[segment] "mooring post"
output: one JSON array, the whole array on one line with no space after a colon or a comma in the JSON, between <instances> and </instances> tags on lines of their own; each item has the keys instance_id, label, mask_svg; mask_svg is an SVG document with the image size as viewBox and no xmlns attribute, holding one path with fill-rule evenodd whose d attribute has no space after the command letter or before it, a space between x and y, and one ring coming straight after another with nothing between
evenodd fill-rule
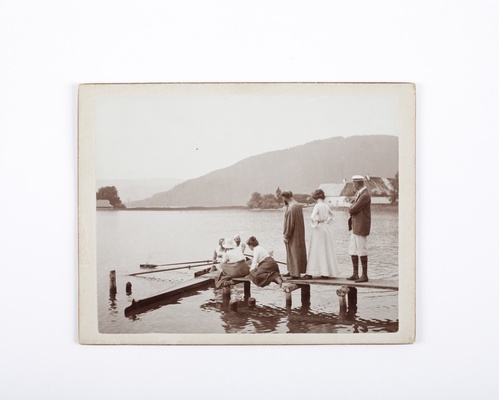
<instances>
[{"instance_id":1,"label":"mooring post","mask_svg":"<svg viewBox=\"0 0 499 400\"><path fill-rule=\"evenodd\" d=\"M250 308L254 308L256 305L256 299L252 297L251 296L248 300L248 304Z\"/></svg>"},{"instance_id":2,"label":"mooring post","mask_svg":"<svg viewBox=\"0 0 499 400\"><path fill-rule=\"evenodd\" d=\"M232 299L229 304L229 306L230 310L235 311L239 310L238 309L238 303L237 299Z\"/></svg>"},{"instance_id":3,"label":"mooring post","mask_svg":"<svg viewBox=\"0 0 499 400\"><path fill-rule=\"evenodd\" d=\"M345 295L349 292L349 288L346 286L341 286L336 292L338 296L340 309L342 308L346 308L346 302Z\"/></svg>"},{"instance_id":4,"label":"mooring post","mask_svg":"<svg viewBox=\"0 0 499 400\"><path fill-rule=\"evenodd\" d=\"M352 286L349 286L348 297L348 307L356 307L357 303L357 288Z\"/></svg>"},{"instance_id":5,"label":"mooring post","mask_svg":"<svg viewBox=\"0 0 499 400\"><path fill-rule=\"evenodd\" d=\"M222 297L224 301L230 301L231 293L231 285L227 285L222 287Z\"/></svg>"},{"instance_id":6,"label":"mooring post","mask_svg":"<svg viewBox=\"0 0 499 400\"><path fill-rule=\"evenodd\" d=\"M116 280L116 272L117 271L114 270L110 271L110 295L114 295L117 293Z\"/></svg>"},{"instance_id":7,"label":"mooring post","mask_svg":"<svg viewBox=\"0 0 499 400\"><path fill-rule=\"evenodd\" d=\"M245 281L244 284L244 295L245 299L248 299L251 295L251 282L249 281Z\"/></svg>"},{"instance_id":8,"label":"mooring post","mask_svg":"<svg viewBox=\"0 0 499 400\"><path fill-rule=\"evenodd\" d=\"M299 288L300 287L296 284L286 284L286 286L282 289L285 291L286 301L286 306L289 307L291 306L292 302L292 291L293 291Z\"/></svg>"},{"instance_id":9,"label":"mooring post","mask_svg":"<svg viewBox=\"0 0 499 400\"><path fill-rule=\"evenodd\" d=\"M127 282L126 285L126 293L127 295L131 295L132 293L132 284L129 282Z\"/></svg>"},{"instance_id":10,"label":"mooring post","mask_svg":"<svg viewBox=\"0 0 499 400\"><path fill-rule=\"evenodd\" d=\"M346 321L347 312L347 308L345 307L340 307L338 314L338 322L342 323Z\"/></svg>"},{"instance_id":11,"label":"mooring post","mask_svg":"<svg viewBox=\"0 0 499 400\"><path fill-rule=\"evenodd\" d=\"M236 292L235 291L230 295L229 308L229 309L233 311L237 311L238 309L238 297Z\"/></svg>"},{"instance_id":12,"label":"mooring post","mask_svg":"<svg viewBox=\"0 0 499 400\"><path fill-rule=\"evenodd\" d=\"M302 305L310 303L310 285L308 284L304 285L301 285L301 297Z\"/></svg>"}]
</instances>

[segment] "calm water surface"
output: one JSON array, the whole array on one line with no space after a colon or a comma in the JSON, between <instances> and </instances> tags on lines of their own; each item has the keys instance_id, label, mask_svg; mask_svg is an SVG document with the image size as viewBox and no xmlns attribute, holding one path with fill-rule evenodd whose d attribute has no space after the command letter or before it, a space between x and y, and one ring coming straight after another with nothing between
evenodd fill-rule
<instances>
[{"instance_id":1,"label":"calm water surface","mask_svg":"<svg viewBox=\"0 0 499 400\"><path fill-rule=\"evenodd\" d=\"M251 287L251 294L257 301L256 309L240 305L237 312L231 310L218 291L210 288L176 299L133 317L125 317L124 310L133 299L138 300L163 291L169 287L192 278L196 269L188 269L131 277L129 273L145 271L138 266L145 263L159 264L210 259L220 237L232 237L239 233L244 240L254 234L262 246L273 251L275 260L286 261L285 250L282 238L283 210L253 210L114 211L97 211L97 258L99 330L103 333L302 333L393 332L398 329L398 292L369 289L358 289L358 309L354 312L340 312L336 292L337 286L311 286L311 305L301 306L300 290L293 292L293 306L286 307L284 293L273 284L265 288ZM398 279L398 211L393 207L372 207L372 230L369 240L369 277L373 279ZM340 276L346 277L351 275L351 261L347 253L349 234L347 227L347 210L336 210L333 229ZM118 292L115 298L109 298L109 273L116 269ZM307 245L311 232L308 223L312 208L306 208L305 212ZM233 295L243 300L243 285L237 285ZM132 295L125 294L125 282L132 283ZM281 265L281 272L286 272L285 267Z\"/></svg>"}]
</instances>

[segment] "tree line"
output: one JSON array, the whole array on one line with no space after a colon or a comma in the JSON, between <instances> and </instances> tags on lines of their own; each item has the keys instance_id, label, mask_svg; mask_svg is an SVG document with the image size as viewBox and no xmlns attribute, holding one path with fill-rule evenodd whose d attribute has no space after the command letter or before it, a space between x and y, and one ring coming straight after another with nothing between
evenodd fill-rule
<instances>
[{"instance_id":1,"label":"tree line","mask_svg":"<svg viewBox=\"0 0 499 400\"><path fill-rule=\"evenodd\" d=\"M252 209L277 209L283 207L283 200L280 188L278 187L275 194L270 193L261 195L259 192L254 192L251 196L250 200L247 202L247 206ZM304 204L314 204L313 198L308 194L293 194L293 198L298 202Z\"/></svg>"},{"instance_id":2,"label":"tree line","mask_svg":"<svg viewBox=\"0 0 499 400\"><path fill-rule=\"evenodd\" d=\"M105 186L107 187L103 187L99 188L96 194L96 199L99 200L108 200L113 207L114 208L126 208L126 207L122 202L118 194L118 192L115 186Z\"/></svg>"},{"instance_id":3,"label":"tree line","mask_svg":"<svg viewBox=\"0 0 499 400\"><path fill-rule=\"evenodd\" d=\"M280 188L278 187L275 194L268 193L263 195L258 192L254 192L251 196L250 200L247 202L247 206L252 209L277 209L283 207L283 201ZM389 196L391 205L397 205L399 197L399 173L397 172L391 182L393 188L390 192ZM294 199L298 202L303 204L310 205L315 203L311 195L307 194L293 194Z\"/></svg>"}]
</instances>

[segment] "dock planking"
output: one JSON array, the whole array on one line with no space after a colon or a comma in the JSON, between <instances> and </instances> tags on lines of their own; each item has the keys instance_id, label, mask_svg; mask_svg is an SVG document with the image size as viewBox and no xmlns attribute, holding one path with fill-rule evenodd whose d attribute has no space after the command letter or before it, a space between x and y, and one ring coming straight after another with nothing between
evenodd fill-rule
<instances>
[{"instance_id":1,"label":"dock planking","mask_svg":"<svg viewBox=\"0 0 499 400\"><path fill-rule=\"evenodd\" d=\"M319 285L342 286L351 286L367 288L382 289L399 291L398 281L394 280L381 280L371 279L367 282L357 282L348 280L345 278L329 278L325 279L321 278L305 279L289 279L283 278L285 282L300 285L306 284L309 285ZM204 279L215 279L219 272L214 272L203 275ZM250 280L244 276L240 278L231 278L235 282L246 282Z\"/></svg>"}]
</instances>

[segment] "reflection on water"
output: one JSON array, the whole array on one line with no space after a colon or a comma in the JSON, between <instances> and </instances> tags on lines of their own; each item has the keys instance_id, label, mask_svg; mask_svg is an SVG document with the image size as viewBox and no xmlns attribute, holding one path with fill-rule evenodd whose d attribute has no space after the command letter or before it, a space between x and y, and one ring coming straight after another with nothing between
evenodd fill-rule
<instances>
[{"instance_id":1,"label":"reflection on water","mask_svg":"<svg viewBox=\"0 0 499 400\"><path fill-rule=\"evenodd\" d=\"M221 290L214 290L214 298L204 303L200 306L202 310L208 310L219 314L225 333L281 333L285 327L284 333L326 333L349 332L355 333L380 332L396 332L398 328L398 321L373 319L367 320L357 316L357 306L351 304L347 307L341 308L336 312L316 312L312 310L310 301L305 301L299 306L293 307L287 303L285 307L265 305L257 302L256 306L251 306L247 298L241 297L240 293L241 289L236 284L234 292L231 296L224 295ZM230 306L237 300L237 310ZM282 299L284 304L284 293L281 293Z\"/></svg>"},{"instance_id":2,"label":"reflection on water","mask_svg":"<svg viewBox=\"0 0 499 400\"><path fill-rule=\"evenodd\" d=\"M114 321L118 315L118 307L116 297L116 292L110 291L109 298L109 306L108 311L109 309L109 315L112 321L113 320Z\"/></svg>"},{"instance_id":3,"label":"reflection on water","mask_svg":"<svg viewBox=\"0 0 499 400\"><path fill-rule=\"evenodd\" d=\"M276 259L285 261L285 250L281 237L283 211L211 210L207 211L135 211L97 212L97 265L99 320L99 331L105 333L322 333L396 332L398 328L398 292L359 288L357 307L339 308L336 287L312 286L310 302L301 304L299 290L293 293L293 306L287 306L284 293L273 284L265 288L251 287L252 297L256 298L256 306L252 308L244 294L243 285L236 285L231 297L224 297L221 292L210 288L172 298L125 317L124 310L132 301L149 297L192 277L198 269L182 270L132 277L127 274L140 271L139 264L147 262L158 264L210 258L219 237L240 234L244 238L251 235L256 235L264 246L273 250ZM369 240L370 245L369 274L372 279L398 279L398 214L395 208L373 209L373 230ZM349 235L345 228L348 215L345 210L336 210L333 228L340 273L344 277L351 275L350 259L347 252ZM109 291L109 270L116 270L118 292L112 296ZM127 294L126 285L130 281L134 293ZM237 310L231 307L231 302L237 301ZM310 237L310 229L306 230L307 244ZM311 210L306 209L304 213L306 219Z\"/></svg>"}]
</instances>

